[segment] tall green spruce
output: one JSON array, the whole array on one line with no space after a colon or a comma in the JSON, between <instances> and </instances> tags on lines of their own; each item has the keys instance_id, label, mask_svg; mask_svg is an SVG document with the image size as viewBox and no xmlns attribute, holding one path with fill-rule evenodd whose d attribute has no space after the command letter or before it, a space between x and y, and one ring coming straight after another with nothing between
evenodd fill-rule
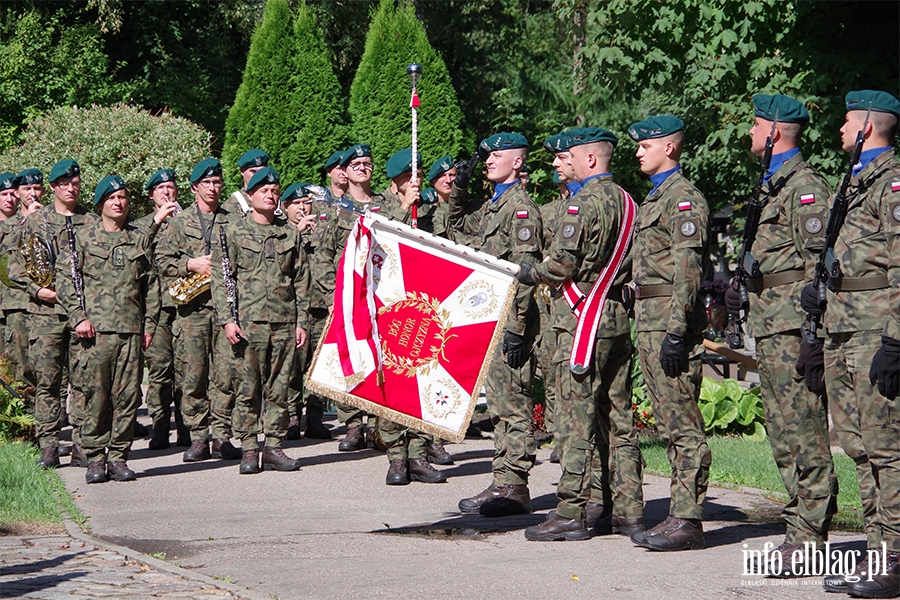
<instances>
[{"instance_id":1,"label":"tall green spruce","mask_svg":"<svg viewBox=\"0 0 900 600\"><path fill-rule=\"evenodd\" d=\"M411 90L406 73L407 66L415 61L423 67L423 76L418 88L421 105L418 111L418 144L426 169L430 163L446 153L458 157L471 143L462 127L463 117L445 62L429 43L423 25L416 17L413 3L402 0L397 7L394 0L382 0L372 19L366 40L365 50L351 87L349 111L352 121L352 143L367 143L371 145L375 167L373 189L382 189L386 184L385 164L390 155L411 144L411 113L409 105Z\"/></svg>"},{"instance_id":2,"label":"tall green spruce","mask_svg":"<svg viewBox=\"0 0 900 600\"><path fill-rule=\"evenodd\" d=\"M329 154L345 144L342 101L338 82L332 68L324 42L317 28L314 16L303 1L299 4L296 20L292 15L287 0L267 0L262 21L253 35L243 79L226 121L226 136L222 156L229 189L237 189L242 185L236 161L247 149L260 148L271 156L270 165L278 171L284 186L299 180L319 181L322 164Z\"/></svg>"}]
</instances>

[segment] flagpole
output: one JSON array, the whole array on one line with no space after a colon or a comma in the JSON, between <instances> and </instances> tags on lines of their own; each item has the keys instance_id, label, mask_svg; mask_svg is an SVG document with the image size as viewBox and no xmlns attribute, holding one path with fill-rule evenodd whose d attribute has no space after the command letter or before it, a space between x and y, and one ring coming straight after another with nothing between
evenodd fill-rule
<instances>
[{"instance_id":1,"label":"flagpole","mask_svg":"<svg viewBox=\"0 0 900 600\"><path fill-rule=\"evenodd\" d=\"M418 183L417 144L418 140L417 123L417 111L420 104L419 98L417 92L417 85L422 73L422 67L416 63L412 63L407 68L407 74L410 80L412 90L410 104L411 111L412 133L411 148L412 152L411 165L411 183L414 184ZM417 210L418 200L411 206L411 223L413 228L417 228Z\"/></svg>"}]
</instances>

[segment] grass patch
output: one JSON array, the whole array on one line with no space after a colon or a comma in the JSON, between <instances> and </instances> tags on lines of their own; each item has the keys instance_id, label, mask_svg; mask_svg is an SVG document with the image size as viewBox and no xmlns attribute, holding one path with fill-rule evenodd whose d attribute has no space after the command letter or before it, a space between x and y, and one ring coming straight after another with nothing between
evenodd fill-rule
<instances>
[{"instance_id":1,"label":"grass patch","mask_svg":"<svg viewBox=\"0 0 900 600\"><path fill-rule=\"evenodd\" d=\"M55 471L42 469L36 464L39 456L38 450L32 446L21 442L0 443L0 528L9 529L20 528L24 525L39 524L62 526L61 509L67 512L78 524L83 526L86 520L83 514L76 508L61 479Z\"/></svg>"},{"instance_id":2,"label":"grass patch","mask_svg":"<svg viewBox=\"0 0 900 600\"><path fill-rule=\"evenodd\" d=\"M712 453L712 462L710 470L710 483L751 487L771 492L775 498L783 501L787 499L786 491L774 461L768 440L759 442L747 441L739 437L708 436L708 444ZM852 460L844 454L834 454L834 462L839 484L838 504L839 511L834 520L834 527L847 530L861 531L863 526L861 502L859 496L855 466ZM671 471L666 454L666 442L659 438L642 440L640 444L647 466L647 473L669 477Z\"/></svg>"}]
</instances>

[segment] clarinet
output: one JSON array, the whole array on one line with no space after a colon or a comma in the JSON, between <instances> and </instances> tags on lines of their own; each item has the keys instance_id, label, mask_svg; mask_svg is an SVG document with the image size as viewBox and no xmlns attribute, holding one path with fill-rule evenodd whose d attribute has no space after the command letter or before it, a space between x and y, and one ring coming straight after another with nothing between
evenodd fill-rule
<instances>
[{"instance_id":1,"label":"clarinet","mask_svg":"<svg viewBox=\"0 0 900 600\"><path fill-rule=\"evenodd\" d=\"M231 263L227 251L227 243L224 224L219 226L220 245L222 253L222 266L224 283L233 321L240 327L237 308L237 300L236 283Z\"/></svg>"},{"instance_id":2,"label":"clarinet","mask_svg":"<svg viewBox=\"0 0 900 600\"><path fill-rule=\"evenodd\" d=\"M76 295L78 299L81 310L86 313L86 306L84 292L84 283L81 269L79 265L79 259L76 247L75 235L73 223L71 216L65 216L70 258L70 268Z\"/></svg>"}]
</instances>

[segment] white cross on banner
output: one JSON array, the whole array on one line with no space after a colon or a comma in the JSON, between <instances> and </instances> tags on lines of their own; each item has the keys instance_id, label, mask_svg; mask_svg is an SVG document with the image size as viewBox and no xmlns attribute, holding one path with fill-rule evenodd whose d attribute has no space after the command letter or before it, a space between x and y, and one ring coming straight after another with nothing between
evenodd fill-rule
<instances>
[{"instance_id":1,"label":"white cross on banner","mask_svg":"<svg viewBox=\"0 0 900 600\"><path fill-rule=\"evenodd\" d=\"M337 272L333 311L309 369L306 385L314 392L421 431L455 442L463 439L514 298L517 265L371 213L360 218L351 232Z\"/></svg>"}]
</instances>

